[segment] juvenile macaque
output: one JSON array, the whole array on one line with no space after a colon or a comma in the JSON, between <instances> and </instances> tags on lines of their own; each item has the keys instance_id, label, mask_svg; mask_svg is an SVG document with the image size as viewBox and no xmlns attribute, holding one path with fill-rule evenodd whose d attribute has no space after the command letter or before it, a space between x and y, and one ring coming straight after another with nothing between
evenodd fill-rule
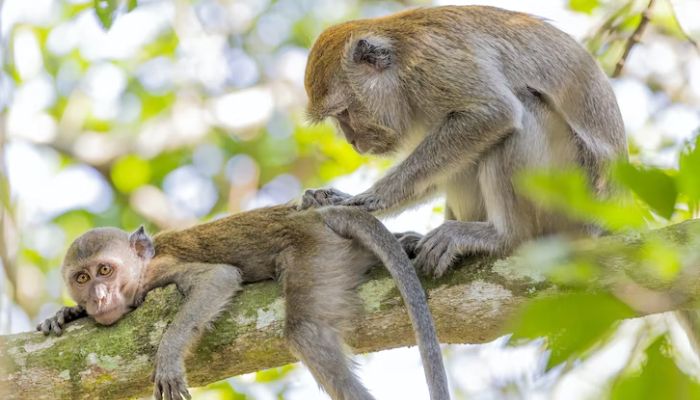
<instances>
[{"instance_id":1,"label":"juvenile macaque","mask_svg":"<svg viewBox=\"0 0 700 400\"><path fill-rule=\"evenodd\" d=\"M155 397L175 400L190 397L187 390L184 361L186 351L242 287L243 283L272 279L281 280L286 303L285 335L291 351L305 363L324 390L334 399L373 399L355 375L343 350L342 335L361 306L355 289L361 283L368 268L381 261L390 272L406 304L417 338L432 400L448 400L449 394L439 344L424 292L409 259L394 236L370 214L354 208L332 207L301 211L295 206L277 206L237 214L187 229L157 234L151 239L142 228L130 234L115 228L99 228L91 230L76 239L69 248L62 266L62 275L77 306L65 308L36 328L47 334L53 332L60 335L65 324L80 317L90 316L103 326L112 324L141 303L148 291L174 282L187 300L164 334L155 358Z\"/></svg>"},{"instance_id":2,"label":"juvenile macaque","mask_svg":"<svg viewBox=\"0 0 700 400\"><path fill-rule=\"evenodd\" d=\"M313 122L332 117L357 152L378 154L407 153L407 157L365 192L354 196L324 189L306 192L304 207L334 204L354 206L373 213L404 209L440 191L446 195L446 222L423 237L411 233L401 240L415 244L416 267L439 276L461 255L472 253L505 254L527 239L552 233L589 234L587 227L541 209L515 192L512 176L523 169L583 167L595 192L604 194L607 186L605 168L612 159L626 157L626 143L623 122L610 84L591 56L571 37L535 16L489 7L475 6L414 9L380 18L351 21L328 28L319 36L309 55L304 82L309 99L308 114Z\"/></svg>"}]
</instances>

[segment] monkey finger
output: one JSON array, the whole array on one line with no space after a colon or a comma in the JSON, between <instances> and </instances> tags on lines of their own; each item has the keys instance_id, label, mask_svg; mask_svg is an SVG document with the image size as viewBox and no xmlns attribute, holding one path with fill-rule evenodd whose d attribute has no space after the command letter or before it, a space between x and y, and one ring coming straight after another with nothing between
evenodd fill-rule
<instances>
[{"instance_id":1,"label":"monkey finger","mask_svg":"<svg viewBox=\"0 0 700 400\"><path fill-rule=\"evenodd\" d=\"M62 309L57 313L56 318L58 322L58 324L63 325L65 322L66 317L65 314L65 310Z\"/></svg>"},{"instance_id":2,"label":"monkey finger","mask_svg":"<svg viewBox=\"0 0 700 400\"><path fill-rule=\"evenodd\" d=\"M49 335L50 331L51 324L51 320L50 319L46 319L41 325L41 331L42 331L44 335Z\"/></svg>"},{"instance_id":3,"label":"monkey finger","mask_svg":"<svg viewBox=\"0 0 700 400\"><path fill-rule=\"evenodd\" d=\"M170 384L169 386L169 381L165 380L163 380L161 384L162 394L163 392L163 398L166 400L172 400L171 393Z\"/></svg>"},{"instance_id":4,"label":"monkey finger","mask_svg":"<svg viewBox=\"0 0 700 400\"><path fill-rule=\"evenodd\" d=\"M168 384L169 392L168 390L168 395L166 397L167 400L181 400L181 398L174 382L169 382Z\"/></svg>"},{"instance_id":5,"label":"monkey finger","mask_svg":"<svg viewBox=\"0 0 700 400\"><path fill-rule=\"evenodd\" d=\"M158 383L155 383L154 388L154 393L153 395L155 400L162 400L162 392L159 381Z\"/></svg>"},{"instance_id":6,"label":"monkey finger","mask_svg":"<svg viewBox=\"0 0 700 400\"><path fill-rule=\"evenodd\" d=\"M187 388L186 382L180 381L177 386L179 392L182 396L183 397L188 400L191 400L191 396Z\"/></svg>"},{"instance_id":7,"label":"monkey finger","mask_svg":"<svg viewBox=\"0 0 700 400\"><path fill-rule=\"evenodd\" d=\"M57 336L61 336L62 332L62 330L61 326L55 318L54 321L53 319L50 326L50 330L54 332Z\"/></svg>"}]
</instances>

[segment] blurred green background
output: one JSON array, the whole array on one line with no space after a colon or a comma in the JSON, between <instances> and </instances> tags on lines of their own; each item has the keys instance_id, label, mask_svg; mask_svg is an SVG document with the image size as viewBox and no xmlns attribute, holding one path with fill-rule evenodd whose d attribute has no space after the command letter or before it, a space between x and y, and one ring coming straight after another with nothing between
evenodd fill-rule
<instances>
[{"instance_id":1,"label":"blurred green background","mask_svg":"<svg viewBox=\"0 0 700 400\"><path fill-rule=\"evenodd\" d=\"M132 230L142 223L151 231L181 227L229 213L289 201L299 196L303 188L332 185L354 194L369 186L390 162L356 155L329 124L311 127L304 122L303 74L309 46L324 27L347 19L384 15L410 6L449 4L443 1L223 0L95 0L4 0L0 20L3 68L0 77L1 129L0 194L2 198L0 260L5 274L0 281L0 333L25 331L69 301L58 273L63 252L74 237L92 227L110 225ZM647 387L684 391L668 398L684 398L697 393L698 360L674 319L666 314L610 326L616 319L635 315L626 304L611 294L573 295L556 303L533 303L515 328L517 338L547 338L551 354L541 352L542 340L507 345L508 337L485 345L446 346L446 359L457 398L639 398L653 394ZM519 178L520 187L536 200L583 219L595 220L615 232L658 227L696 216L700 197L700 153L694 145L700 123L700 52L692 37L700 38L700 3L696 0L653 3L651 22L630 55L622 75L612 81L628 128L632 164L618 166L615 175L625 189L614 201L595 201L577 171L537 172ZM497 0L478 2L538 14L585 43L610 75L649 1L543 0L533 2ZM199 399L322 398L306 370L290 366L230 379L194 392ZM416 349L400 349L359 357L363 379L379 398L420 398L426 393ZM553 280L575 286L599 274L594 261L553 259L563 245L546 242L526 248L526 256L556 261L544 265ZM688 263L688 251L666 243L652 243L639 254L645 265L672 281ZM440 199L386 222L391 229L425 231L440 224L442 203ZM570 321L563 316L551 323L557 304L567 304L563 314L580 316ZM600 328L580 325L595 307L591 319L600 322Z\"/></svg>"}]
</instances>

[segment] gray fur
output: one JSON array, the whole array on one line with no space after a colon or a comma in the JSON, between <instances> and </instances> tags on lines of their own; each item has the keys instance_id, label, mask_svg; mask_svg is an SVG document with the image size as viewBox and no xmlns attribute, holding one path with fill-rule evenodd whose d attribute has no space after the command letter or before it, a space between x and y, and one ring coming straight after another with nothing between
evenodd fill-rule
<instances>
[{"instance_id":1,"label":"gray fur","mask_svg":"<svg viewBox=\"0 0 700 400\"><path fill-rule=\"evenodd\" d=\"M354 21L333 27L322 33L312 51L306 73L310 101L309 110L315 120L342 114L348 120L343 129L353 132L354 148L384 155L409 146L409 155L364 193L348 197L324 195L325 189L306 195L318 199L306 202L311 206L335 204L355 206L371 212L389 212L400 210L438 190L446 194L448 222L430 232L415 245L417 267L440 276L457 257L470 253L506 254L525 240L553 233L588 234L591 230L558 214L547 212L515 192L512 176L525 169L536 167L561 168L580 166L587 172L592 188L602 196L609 190L605 168L615 158L626 158L626 143L623 123L611 86L593 58L571 37L536 17L491 7L473 6L451 6L411 10L383 18ZM371 70L347 56L359 37L374 44L374 53L391 55L391 64L384 70ZM347 40L334 74L330 74L332 62L323 49L332 47L335 40ZM425 127L421 140L416 141L411 127ZM332 100L335 114L322 114ZM328 86L313 80L318 76L328 80ZM314 90L329 87L325 95Z\"/></svg>"}]
</instances>

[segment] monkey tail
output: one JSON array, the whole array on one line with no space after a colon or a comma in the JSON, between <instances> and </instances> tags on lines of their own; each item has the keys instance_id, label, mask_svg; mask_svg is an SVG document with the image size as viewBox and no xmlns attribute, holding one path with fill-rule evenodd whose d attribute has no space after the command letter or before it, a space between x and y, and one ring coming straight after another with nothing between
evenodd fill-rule
<instances>
[{"instance_id":1,"label":"monkey tail","mask_svg":"<svg viewBox=\"0 0 700 400\"><path fill-rule=\"evenodd\" d=\"M326 224L339 235L357 240L380 260L389 271L397 286L407 307L421 355L424 371L428 385L431 400L450 400L447 379L433 318L428 307L427 299L414 267L398 241L387 229L382 223L370 214L357 208L343 207L325 207L317 210L323 217Z\"/></svg>"}]
</instances>

